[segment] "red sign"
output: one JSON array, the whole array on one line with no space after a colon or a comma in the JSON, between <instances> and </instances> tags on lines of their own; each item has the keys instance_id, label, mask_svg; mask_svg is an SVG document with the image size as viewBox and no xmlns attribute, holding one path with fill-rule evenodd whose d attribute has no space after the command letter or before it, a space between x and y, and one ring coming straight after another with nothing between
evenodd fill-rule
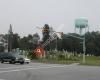
<instances>
[{"instance_id":1,"label":"red sign","mask_svg":"<svg viewBox=\"0 0 100 80\"><path fill-rule=\"evenodd\" d=\"M44 49L41 47L37 47L35 51L36 55L36 56L41 57L44 55Z\"/></svg>"}]
</instances>

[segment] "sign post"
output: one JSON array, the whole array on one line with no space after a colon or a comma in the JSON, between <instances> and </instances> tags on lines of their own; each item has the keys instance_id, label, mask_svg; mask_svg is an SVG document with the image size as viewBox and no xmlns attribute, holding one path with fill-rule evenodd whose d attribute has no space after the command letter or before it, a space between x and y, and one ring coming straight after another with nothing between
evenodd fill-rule
<instances>
[{"instance_id":1,"label":"sign post","mask_svg":"<svg viewBox=\"0 0 100 80\"><path fill-rule=\"evenodd\" d=\"M44 53L44 49L41 47L37 47L35 51L36 55L38 58L42 58L45 54Z\"/></svg>"}]
</instances>

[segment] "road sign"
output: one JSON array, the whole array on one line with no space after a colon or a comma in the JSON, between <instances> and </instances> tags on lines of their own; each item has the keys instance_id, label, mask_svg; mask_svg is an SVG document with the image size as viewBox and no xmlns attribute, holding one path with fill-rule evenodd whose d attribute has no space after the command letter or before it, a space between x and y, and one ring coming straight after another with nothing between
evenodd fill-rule
<instances>
[{"instance_id":1,"label":"road sign","mask_svg":"<svg viewBox=\"0 0 100 80\"><path fill-rule=\"evenodd\" d=\"M44 49L41 47L37 47L35 51L37 57L43 57L44 55Z\"/></svg>"}]
</instances>

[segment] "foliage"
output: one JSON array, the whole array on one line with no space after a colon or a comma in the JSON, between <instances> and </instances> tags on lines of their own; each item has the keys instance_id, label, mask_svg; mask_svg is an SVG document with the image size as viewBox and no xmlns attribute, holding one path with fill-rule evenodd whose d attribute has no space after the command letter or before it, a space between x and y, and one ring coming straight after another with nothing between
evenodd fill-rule
<instances>
[{"instance_id":1,"label":"foliage","mask_svg":"<svg viewBox=\"0 0 100 80\"><path fill-rule=\"evenodd\" d=\"M73 35L77 37L83 38L83 36L81 36L75 33L71 33L67 34L63 34L62 39L56 38L58 39L51 42L49 42L51 43L47 45L49 46L46 46L45 50L50 51L55 50L56 47L58 51L63 51L63 50L76 54L76 53L78 54L82 53L81 54L83 53L83 40L78 39L74 37L68 35ZM38 42L36 41L39 41L34 39L37 39L33 37L36 35L31 35L31 34L27 36L22 37L22 38L17 34L13 34L13 37L11 38L12 42L12 49L20 48L22 50L33 50L38 46ZM86 56L87 54L91 55L100 56L100 34L97 30L97 32L88 32L85 34L86 42ZM47 32L43 32L43 40L42 45L43 43L44 42L49 38L49 31ZM5 33L4 39L8 40L7 39L12 36L10 36L6 34ZM49 25L45 24L43 28L46 28L47 31L49 29ZM38 38L39 40L39 37Z\"/></svg>"},{"instance_id":2,"label":"foliage","mask_svg":"<svg viewBox=\"0 0 100 80\"><path fill-rule=\"evenodd\" d=\"M4 47L2 46L0 46L0 52L3 52L4 51Z\"/></svg>"},{"instance_id":3,"label":"foliage","mask_svg":"<svg viewBox=\"0 0 100 80\"><path fill-rule=\"evenodd\" d=\"M12 43L12 49L20 48L19 47L19 40L20 38L18 34L13 34Z\"/></svg>"},{"instance_id":4,"label":"foliage","mask_svg":"<svg viewBox=\"0 0 100 80\"><path fill-rule=\"evenodd\" d=\"M95 66L100 66L100 57L98 56L99 57L95 56L86 56L86 62L84 63L80 63L83 65L89 65L92 66L90 65Z\"/></svg>"},{"instance_id":5,"label":"foliage","mask_svg":"<svg viewBox=\"0 0 100 80\"><path fill-rule=\"evenodd\" d=\"M32 51L28 51L28 56L27 54L28 58L30 58L31 60L36 59L37 59L36 54L31 50Z\"/></svg>"},{"instance_id":6,"label":"foliage","mask_svg":"<svg viewBox=\"0 0 100 80\"><path fill-rule=\"evenodd\" d=\"M43 36L43 40L42 38L44 44L46 40L49 39L50 36L49 33L50 35L49 26L48 24L45 24L42 31ZM44 46L45 50L49 50L50 48L50 44L48 45L45 47Z\"/></svg>"}]
</instances>

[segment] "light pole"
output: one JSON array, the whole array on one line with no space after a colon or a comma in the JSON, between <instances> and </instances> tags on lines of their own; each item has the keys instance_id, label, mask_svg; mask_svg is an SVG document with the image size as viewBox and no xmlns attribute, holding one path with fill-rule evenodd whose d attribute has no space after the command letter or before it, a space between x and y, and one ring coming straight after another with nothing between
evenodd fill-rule
<instances>
[{"instance_id":1,"label":"light pole","mask_svg":"<svg viewBox=\"0 0 100 80\"><path fill-rule=\"evenodd\" d=\"M85 38L86 28L85 26L85 31L83 41L83 63L87 62L86 61L85 56L86 48L85 41L86 43Z\"/></svg>"},{"instance_id":2,"label":"light pole","mask_svg":"<svg viewBox=\"0 0 100 80\"><path fill-rule=\"evenodd\" d=\"M56 39L56 51L57 49L57 37Z\"/></svg>"},{"instance_id":3,"label":"light pole","mask_svg":"<svg viewBox=\"0 0 100 80\"><path fill-rule=\"evenodd\" d=\"M56 48L55 46L55 51L57 51L57 42L58 42L56 37L56 46L55 44Z\"/></svg>"},{"instance_id":4,"label":"light pole","mask_svg":"<svg viewBox=\"0 0 100 80\"><path fill-rule=\"evenodd\" d=\"M85 43L85 36L84 34L83 45L83 63L85 63L85 54L86 50Z\"/></svg>"}]
</instances>

